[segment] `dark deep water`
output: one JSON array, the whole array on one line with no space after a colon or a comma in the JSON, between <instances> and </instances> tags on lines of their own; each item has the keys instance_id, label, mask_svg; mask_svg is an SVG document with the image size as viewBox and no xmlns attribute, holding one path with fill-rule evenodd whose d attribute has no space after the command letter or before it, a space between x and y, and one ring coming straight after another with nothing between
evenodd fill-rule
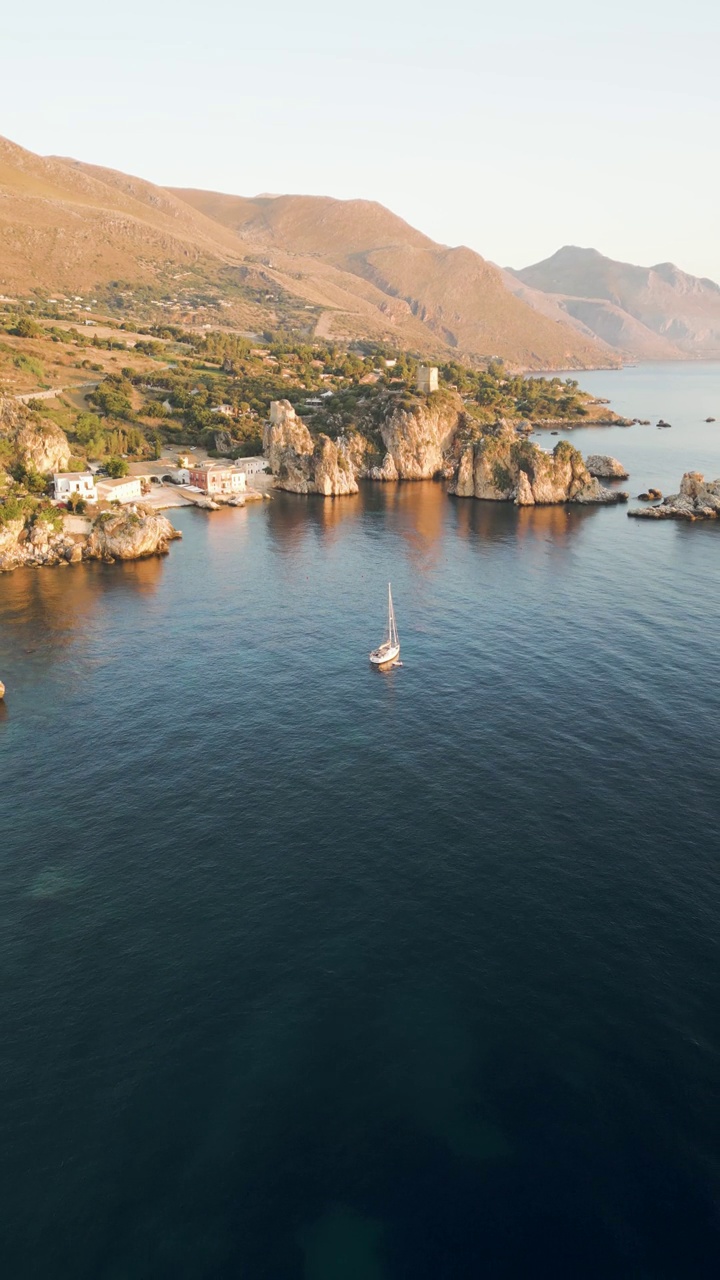
<instances>
[{"instance_id":1,"label":"dark deep water","mask_svg":"<svg viewBox=\"0 0 720 1280\"><path fill-rule=\"evenodd\" d=\"M715 1277L719 1246L720 1146L718 1005L720 688L720 526L633 523L622 508L521 510L447 498L438 485L367 487L359 498L328 501L287 496L241 512L172 514L185 536L164 561L13 573L0 580L0 674L9 690L0 718L0 1129L3 1274L15 1280L454 1280L479 1277ZM634 416L666 416L673 432L640 427L572 433L583 452L613 452L630 466L632 494L654 483L673 492L685 468L720 474L720 367L695 365L587 375L581 380ZM405 666L383 676L369 670L365 655L381 636L387 579L392 578Z\"/></svg>"}]
</instances>

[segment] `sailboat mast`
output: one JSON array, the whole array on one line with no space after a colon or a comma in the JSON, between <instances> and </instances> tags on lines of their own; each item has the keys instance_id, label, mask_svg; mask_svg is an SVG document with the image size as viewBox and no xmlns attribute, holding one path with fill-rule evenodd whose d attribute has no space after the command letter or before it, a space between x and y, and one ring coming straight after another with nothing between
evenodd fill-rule
<instances>
[{"instance_id":1,"label":"sailboat mast","mask_svg":"<svg viewBox=\"0 0 720 1280\"><path fill-rule=\"evenodd\" d=\"M389 582L388 587L389 624L388 626L389 640L391 645L397 645L397 631L395 622L391 591L391 585Z\"/></svg>"}]
</instances>

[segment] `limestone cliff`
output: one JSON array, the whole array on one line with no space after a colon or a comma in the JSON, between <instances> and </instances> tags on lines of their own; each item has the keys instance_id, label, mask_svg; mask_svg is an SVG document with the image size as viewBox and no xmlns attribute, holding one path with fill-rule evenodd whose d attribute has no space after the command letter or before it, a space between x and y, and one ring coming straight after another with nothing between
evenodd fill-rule
<instances>
[{"instance_id":1,"label":"limestone cliff","mask_svg":"<svg viewBox=\"0 0 720 1280\"><path fill-rule=\"evenodd\" d=\"M358 487L351 458L341 442L335 442L322 433L314 440L307 427L297 416L289 401L279 401L276 407L274 419L264 429L263 448L276 482L274 487L296 493L317 493L328 496L358 493Z\"/></svg>"},{"instance_id":2,"label":"limestone cliff","mask_svg":"<svg viewBox=\"0 0 720 1280\"><path fill-rule=\"evenodd\" d=\"M495 501L509 501L521 506L567 503L599 504L627 501L627 494L605 489L588 471L580 453L565 441L560 441L551 454L546 452L527 439L519 439L515 431L502 427L495 433L484 434L479 440L467 442L461 449L448 490L453 495Z\"/></svg>"},{"instance_id":3,"label":"limestone cliff","mask_svg":"<svg viewBox=\"0 0 720 1280\"><path fill-rule=\"evenodd\" d=\"M166 553L171 541L182 536L164 515L136 511L121 511L117 513L103 512L94 520L88 539L84 556L88 559L106 559L133 560L153 555Z\"/></svg>"},{"instance_id":4,"label":"limestone cliff","mask_svg":"<svg viewBox=\"0 0 720 1280\"><path fill-rule=\"evenodd\" d=\"M460 396L453 392L440 392L391 409L388 415L380 424L379 431L385 451L382 461L367 471L367 477L378 480L410 480L427 479L446 474L448 459L456 434L464 416L464 406Z\"/></svg>"},{"instance_id":5,"label":"limestone cliff","mask_svg":"<svg viewBox=\"0 0 720 1280\"><path fill-rule=\"evenodd\" d=\"M28 410L24 404L5 398L0 398L0 438L9 443L11 454L10 462L17 462L30 469L45 474L65 469L71 455L70 445L64 432L52 421Z\"/></svg>"},{"instance_id":6,"label":"limestone cliff","mask_svg":"<svg viewBox=\"0 0 720 1280\"><path fill-rule=\"evenodd\" d=\"M657 519L681 519L691 521L702 519L720 519L720 479L706 482L703 475L697 472L688 472L683 475L679 494L669 495L656 505L629 510L628 515L636 518Z\"/></svg>"},{"instance_id":7,"label":"limestone cliff","mask_svg":"<svg viewBox=\"0 0 720 1280\"><path fill-rule=\"evenodd\" d=\"M115 513L105 512L85 523L85 532L69 532L65 522L60 520L60 525L42 518L16 519L0 525L0 572L22 567L51 566L95 559L114 560L132 560L167 552L170 541L182 536L166 517L140 509Z\"/></svg>"}]
</instances>

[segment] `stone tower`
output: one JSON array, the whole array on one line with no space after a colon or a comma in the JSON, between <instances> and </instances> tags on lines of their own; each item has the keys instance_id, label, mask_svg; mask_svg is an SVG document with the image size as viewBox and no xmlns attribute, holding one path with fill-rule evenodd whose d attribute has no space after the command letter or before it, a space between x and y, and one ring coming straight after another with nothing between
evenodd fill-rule
<instances>
[{"instance_id":1,"label":"stone tower","mask_svg":"<svg viewBox=\"0 0 720 1280\"><path fill-rule=\"evenodd\" d=\"M416 385L417 391L422 394L429 394L438 390L438 368L434 366L428 366L420 365L418 369Z\"/></svg>"}]
</instances>

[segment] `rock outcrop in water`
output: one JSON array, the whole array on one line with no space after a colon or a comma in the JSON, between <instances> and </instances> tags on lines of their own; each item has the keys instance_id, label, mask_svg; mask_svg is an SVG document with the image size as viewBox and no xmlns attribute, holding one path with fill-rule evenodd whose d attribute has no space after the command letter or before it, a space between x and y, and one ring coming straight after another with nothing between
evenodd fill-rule
<instances>
[{"instance_id":1,"label":"rock outcrop in water","mask_svg":"<svg viewBox=\"0 0 720 1280\"><path fill-rule=\"evenodd\" d=\"M657 505L633 509L628 512L628 516L649 519L678 519L690 521L720 518L720 479L706 482L703 475L697 472L686 472L682 479L679 493L667 496Z\"/></svg>"},{"instance_id":2,"label":"rock outcrop in water","mask_svg":"<svg viewBox=\"0 0 720 1280\"><path fill-rule=\"evenodd\" d=\"M440 392L394 408L380 424L379 432L385 452L381 462L369 468L366 473L369 478L377 480L414 480L427 479L446 474L449 459L459 427L464 419L464 406L460 396L451 392Z\"/></svg>"},{"instance_id":3,"label":"rock outcrop in water","mask_svg":"<svg viewBox=\"0 0 720 1280\"><path fill-rule=\"evenodd\" d=\"M518 439L517 434L503 425L495 434L488 433L462 447L448 491L458 497L473 497L486 500L512 502L519 506L567 503L604 504L626 501L628 494L606 489L589 472L579 452L566 441L559 441L552 453L546 452L527 439Z\"/></svg>"},{"instance_id":4,"label":"rock outcrop in water","mask_svg":"<svg viewBox=\"0 0 720 1280\"><path fill-rule=\"evenodd\" d=\"M586 466L589 473L592 477L600 478L621 479L629 479L629 474L621 463L614 457L607 455L588 455L586 459Z\"/></svg>"},{"instance_id":5,"label":"rock outcrop in water","mask_svg":"<svg viewBox=\"0 0 720 1280\"><path fill-rule=\"evenodd\" d=\"M31 470L44 474L65 469L71 455L71 449L66 434L52 421L33 413L23 404L0 396L0 439L5 439L9 444L14 461Z\"/></svg>"},{"instance_id":6,"label":"rock outcrop in water","mask_svg":"<svg viewBox=\"0 0 720 1280\"><path fill-rule=\"evenodd\" d=\"M351 493L357 491L357 476L377 481L420 480L446 476L450 494L525 505L565 503L605 504L627 500L627 494L604 488L586 466L579 451L563 440L551 455L524 437L517 423L501 420L493 426L482 426L469 417L461 397L456 392L442 391L426 397L388 394L374 403L372 413L332 441L326 434L314 438L286 400L273 405L273 416L264 433L264 449L274 475L276 487L299 493ZM599 474L624 477L627 473L615 459L595 457Z\"/></svg>"},{"instance_id":7,"label":"rock outcrop in water","mask_svg":"<svg viewBox=\"0 0 720 1280\"><path fill-rule=\"evenodd\" d=\"M296 414L290 402L285 400L275 405L275 418L264 429L263 448L275 479L275 487L295 493L317 493L327 496L353 494L359 491L351 459L342 444L322 433L314 440L307 427Z\"/></svg>"},{"instance_id":8,"label":"rock outcrop in water","mask_svg":"<svg viewBox=\"0 0 720 1280\"><path fill-rule=\"evenodd\" d=\"M137 510L135 511L103 512L93 521L83 558L96 559L133 560L166 553L170 542L182 536L166 517L160 514Z\"/></svg>"},{"instance_id":9,"label":"rock outcrop in water","mask_svg":"<svg viewBox=\"0 0 720 1280\"><path fill-rule=\"evenodd\" d=\"M85 532L69 532L65 521L60 521L60 528L42 518L28 523L22 518L10 521L0 527L0 571L9 571L21 567L53 566L78 563L84 560L133 560L167 552L170 542L182 536L165 516L139 509L116 512L103 512L93 520L87 520Z\"/></svg>"}]
</instances>

